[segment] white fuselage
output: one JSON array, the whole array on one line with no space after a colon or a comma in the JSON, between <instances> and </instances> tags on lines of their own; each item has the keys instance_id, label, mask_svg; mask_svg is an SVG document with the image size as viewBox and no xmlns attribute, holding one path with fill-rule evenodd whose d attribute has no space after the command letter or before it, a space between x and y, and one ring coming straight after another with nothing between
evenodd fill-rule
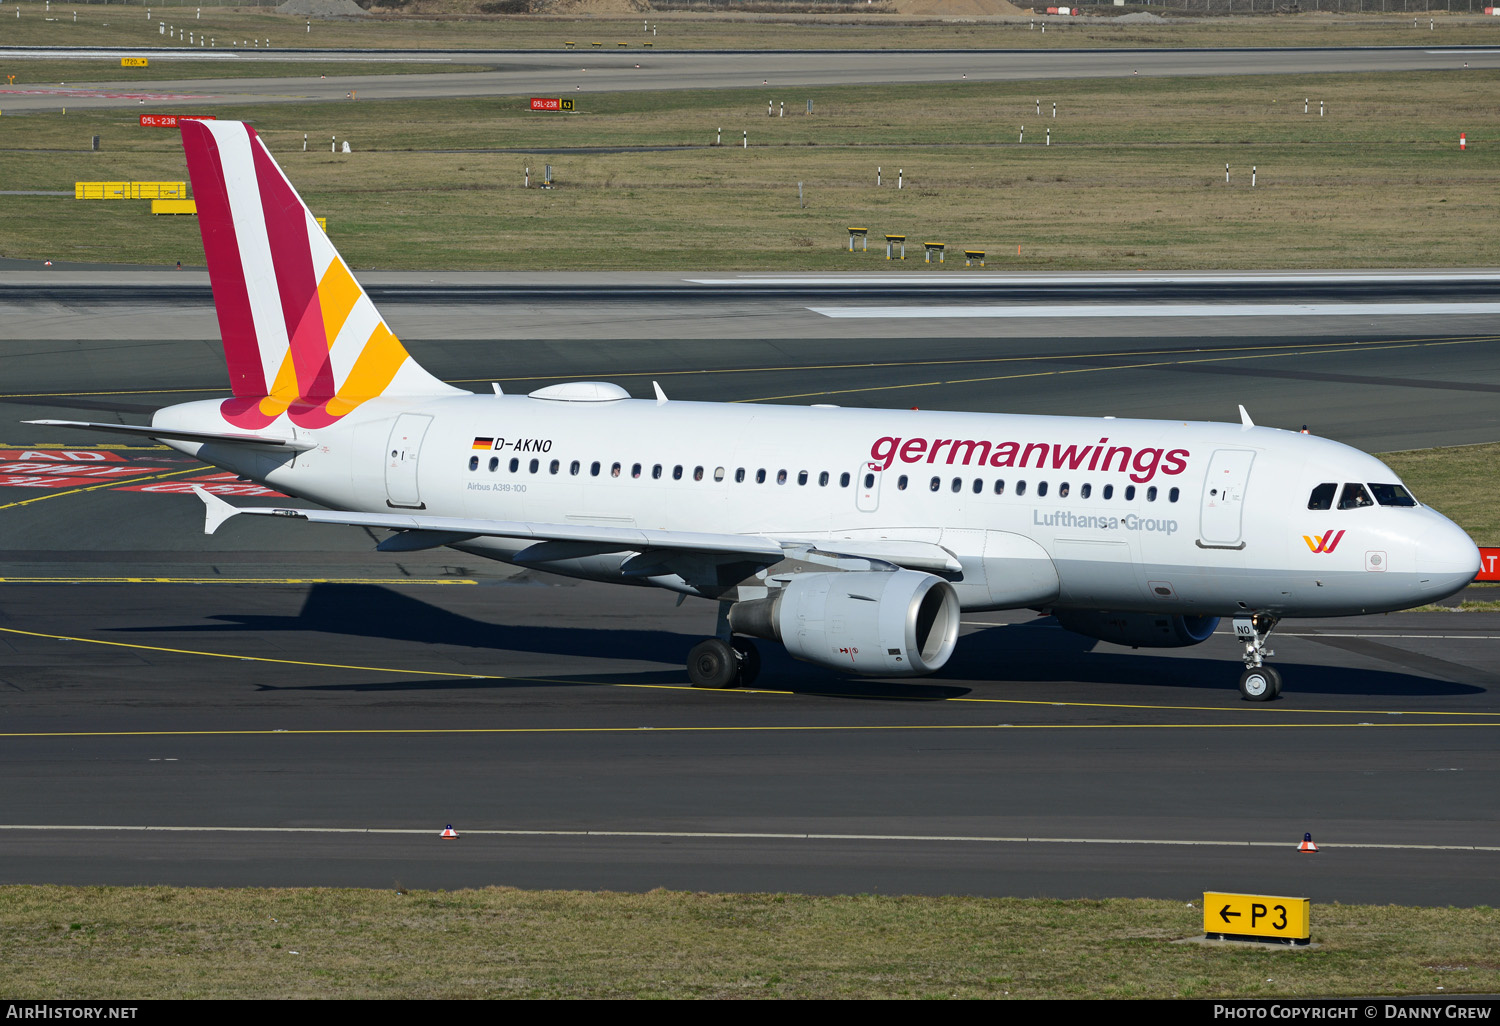
<instances>
[{"instance_id":1,"label":"white fuselage","mask_svg":"<svg viewBox=\"0 0 1500 1026\"><path fill-rule=\"evenodd\" d=\"M1336 442L1285 431L1232 424L632 400L561 401L523 396L370 399L333 426L295 434L316 448L295 454L254 454L231 446L177 442L173 446L287 492L336 508L372 512L420 509L428 516L746 534L827 547L921 542L956 556L963 570L948 574L965 609L1037 607L1222 615L1323 616L1405 608L1453 593L1473 579L1479 556L1467 534L1426 506L1308 509L1310 493L1322 483L1396 484L1399 477L1373 457ZM633 553L557 548L540 553L529 542L480 538L452 542L457 549L591 579L654 584L713 598L736 598L733 580L707 586L688 572L631 577L620 570ZM216 401L161 410L155 426L226 431Z\"/></svg>"}]
</instances>

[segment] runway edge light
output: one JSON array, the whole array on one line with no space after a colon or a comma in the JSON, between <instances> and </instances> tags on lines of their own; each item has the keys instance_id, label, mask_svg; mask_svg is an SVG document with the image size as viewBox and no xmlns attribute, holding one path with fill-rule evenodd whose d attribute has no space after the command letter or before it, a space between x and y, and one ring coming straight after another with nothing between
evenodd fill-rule
<instances>
[{"instance_id":1,"label":"runway edge light","mask_svg":"<svg viewBox=\"0 0 1500 1026\"><path fill-rule=\"evenodd\" d=\"M1310 832L1304 833L1304 839L1298 846L1297 850L1302 853L1316 853L1320 850L1312 839Z\"/></svg>"},{"instance_id":2,"label":"runway edge light","mask_svg":"<svg viewBox=\"0 0 1500 1026\"><path fill-rule=\"evenodd\" d=\"M442 839L458 839L459 836L451 824L447 824L439 837Z\"/></svg>"},{"instance_id":3,"label":"runway edge light","mask_svg":"<svg viewBox=\"0 0 1500 1026\"><path fill-rule=\"evenodd\" d=\"M1310 943L1310 899L1306 898L1215 892L1204 892L1203 919L1205 940L1234 940L1304 946Z\"/></svg>"}]
</instances>

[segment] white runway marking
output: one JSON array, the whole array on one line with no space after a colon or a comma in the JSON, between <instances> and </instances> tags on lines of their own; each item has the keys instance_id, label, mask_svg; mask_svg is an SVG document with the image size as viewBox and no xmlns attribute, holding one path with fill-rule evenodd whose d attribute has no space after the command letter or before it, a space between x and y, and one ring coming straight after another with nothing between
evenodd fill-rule
<instances>
[{"instance_id":1,"label":"white runway marking","mask_svg":"<svg viewBox=\"0 0 1500 1026\"><path fill-rule=\"evenodd\" d=\"M1404 284L1426 281L1500 282L1500 271L1455 271L1449 272L1325 272L1313 271L1274 273L1139 273L1127 274L1093 273L1060 275L1040 273L1008 274L964 274L960 277L937 277L933 274L862 274L808 275L745 274L721 278L689 278L688 283L721 286L875 285L934 285L947 287L970 285L1012 285L1020 287L1046 285L1264 284L1357 283Z\"/></svg>"},{"instance_id":2,"label":"white runway marking","mask_svg":"<svg viewBox=\"0 0 1500 1026\"><path fill-rule=\"evenodd\" d=\"M829 318L844 319L1073 318L1142 318L1297 317L1326 316L1380 317L1415 315L1433 316L1482 315L1491 316L1500 315L1500 303L1422 303L1319 304L1161 304L1057 305L845 306L806 307L809 311Z\"/></svg>"},{"instance_id":3,"label":"white runway marking","mask_svg":"<svg viewBox=\"0 0 1500 1026\"><path fill-rule=\"evenodd\" d=\"M1283 841L1094 838L1031 836L838 834L834 833L772 832L583 830L460 829L461 837L519 837L683 839L772 840L805 840L871 842L1126 845L1290 848L1296 845ZM437 840L440 831L431 828L333 827L259 827L115 825L19 825L0 825L0 830L54 832L202 833L425 836ZM1320 843L1320 849L1359 849L1500 852L1500 846L1379 843Z\"/></svg>"}]
</instances>

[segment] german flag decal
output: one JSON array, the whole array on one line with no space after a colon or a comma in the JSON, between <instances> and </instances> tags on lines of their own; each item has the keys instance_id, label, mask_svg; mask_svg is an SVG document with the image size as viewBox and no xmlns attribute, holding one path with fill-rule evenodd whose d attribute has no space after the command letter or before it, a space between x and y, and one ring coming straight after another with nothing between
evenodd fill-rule
<instances>
[{"instance_id":1,"label":"german flag decal","mask_svg":"<svg viewBox=\"0 0 1500 1026\"><path fill-rule=\"evenodd\" d=\"M493 444L493 437L476 437L473 442L472 449L477 450L489 450Z\"/></svg>"}]
</instances>

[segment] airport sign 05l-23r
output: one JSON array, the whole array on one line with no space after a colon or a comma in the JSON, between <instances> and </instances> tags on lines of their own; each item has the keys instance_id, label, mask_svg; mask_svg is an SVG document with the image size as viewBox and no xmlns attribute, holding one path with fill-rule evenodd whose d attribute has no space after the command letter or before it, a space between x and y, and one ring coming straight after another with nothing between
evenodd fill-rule
<instances>
[{"instance_id":1,"label":"airport sign 05l-23r","mask_svg":"<svg viewBox=\"0 0 1500 1026\"><path fill-rule=\"evenodd\" d=\"M1203 910L1205 936L1217 939L1243 939L1305 945L1310 940L1310 899L1304 898L1213 892L1205 892Z\"/></svg>"},{"instance_id":2,"label":"airport sign 05l-23r","mask_svg":"<svg viewBox=\"0 0 1500 1026\"><path fill-rule=\"evenodd\" d=\"M576 108L574 98L547 98L531 97L530 102L530 109L541 111L572 111Z\"/></svg>"}]
</instances>

